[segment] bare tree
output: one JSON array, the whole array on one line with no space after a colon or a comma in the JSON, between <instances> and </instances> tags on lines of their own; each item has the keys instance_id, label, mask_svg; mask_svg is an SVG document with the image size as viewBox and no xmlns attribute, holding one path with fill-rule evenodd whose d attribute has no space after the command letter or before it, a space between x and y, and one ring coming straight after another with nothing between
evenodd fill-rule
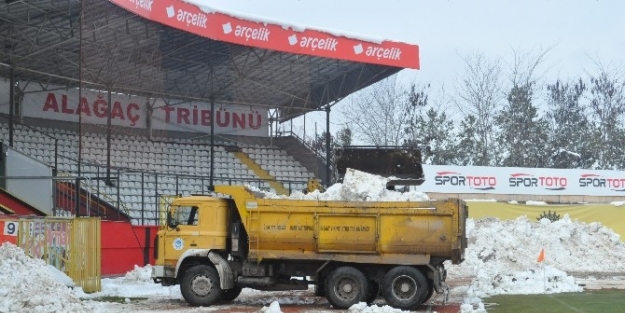
<instances>
[{"instance_id":1,"label":"bare tree","mask_svg":"<svg viewBox=\"0 0 625 313\"><path fill-rule=\"evenodd\" d=\"M501 60L488 61L482 53L477 53L463 58L465 63L464 74L457 78L456 85L457 92L453 101L464 116L463 119L470 119L475 121L474 125L475 129L472 138L476 141L473 146L476 148L475 155L472 159L475 163L470 165L479 165L483 166L494 165L495 155L494 143L495 123L494 124L495 114L499 111L504 95L502 85Z\"/></svg>"},{"instance_id":2,"label":"bare tree","mask_svg":"<svg viewBox=\"0 0 625 313\"><path fill-rule=\"evenodd\" d=\"M393 75L354 95L349 106L338 111L344 116L347 123L352 127L354 136L366 144L381 146L391 146L401 145L404 141L406 137L405 130L409 125L413 113L410 94L405 86L397 82L397 75Z\"/></svg>"},{"instance_id":3,"label":"bare tree","mask_svg":"<svg viewBox=\"0 0 625 313\"><path fill-rule=\"evenodd\" d=\"M509 66L510 70L509 79L513 87L524 88L523 86L531 86L532 89L540 86L540 81L544 76L548 69L541 69L541 65L545 63L547 55L552 49L551 47L544 49L542 48L537 51L532 50L521 52L513 48L512 53L513 58L512 62Z\"/></svg>"}]
</instances>

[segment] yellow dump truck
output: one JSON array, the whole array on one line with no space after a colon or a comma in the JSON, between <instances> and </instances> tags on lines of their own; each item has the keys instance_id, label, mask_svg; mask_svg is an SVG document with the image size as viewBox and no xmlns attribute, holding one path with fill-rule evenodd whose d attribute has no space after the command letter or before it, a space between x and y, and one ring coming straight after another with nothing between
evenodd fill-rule
<instances>
[{"instance_id":1,"label":"yellow dump truck","mask_svg":"<svg viewBox=\"0 0 625 313\"><path fill-rule=\"evenodd\" d=\"M411 202L363 202L269 199L242 186L215 186L215 192L220 196L192 196L176 198L168 209L166 225L158 232L155 247L156 262L152 274L154 281L163 285L179 284L183 296L190 305L203 306L234 300L244 287L262 290L307 290L309 285L315 285L319 295L324 295L333 307L343 309L360 302L371 302L381 295L391 307L410 310L428 300L434 292L446 293L444 261L449 260L454 264L462 263L467 242L465 224L468 213L467 205L460 199Z\"/></svg>"}]
</instances>

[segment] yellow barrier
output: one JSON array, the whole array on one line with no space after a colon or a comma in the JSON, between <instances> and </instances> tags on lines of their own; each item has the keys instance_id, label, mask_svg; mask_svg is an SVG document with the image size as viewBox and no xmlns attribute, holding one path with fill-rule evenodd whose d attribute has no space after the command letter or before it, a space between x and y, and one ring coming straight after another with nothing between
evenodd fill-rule
<instances>
[{"instance_id":1,"label":"yellow barrier","mask_svg":"<svg viewBox=\"0 0 625 313\"><path fill-rule=\"evenodd\" d=\"M532 220L536 220L543 212L554 211L562 217L568 214L572 220L576 220L587 223L598 222L621 235L621 240L625 240L625 211L625 207L618 207L613 205L601 204L556 205L536 205L514 204L503 202L477 202L469 201L469 218L478 219L486 217L496 217L503 220L508 220L515 219L520 216L526 216Z\"/></svg>"},{"instance_id":2,"label":"yellow barrier","mask_svg":"<svg viewBox=\"0 0 625 313\"><path fill-rule=\"evenodd\" d=\"M82 217L73 219L53 218L23 218L19 220L18 235L18 244L30 257L42 259L68 275L72 280L86 292L96 292L101 290L101 259L100 246L101 238L100 219L93 217Z\"/></svg>"}]
</instances>

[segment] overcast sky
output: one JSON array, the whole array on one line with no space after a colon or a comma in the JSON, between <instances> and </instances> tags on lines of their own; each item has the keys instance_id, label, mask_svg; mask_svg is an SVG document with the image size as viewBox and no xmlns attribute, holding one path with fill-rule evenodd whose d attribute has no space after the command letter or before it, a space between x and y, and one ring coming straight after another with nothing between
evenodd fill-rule
<instances>
[{"instance_id":1,"label":"overcast sky","mask_svg":"<svg viewBox=\"0 0 625 313\"><path fill-rule=\"evenodd\" d=\"M187 0L196 3L204 3L215 9L243 13L301 25L384 38L420 45L421 70L402 70L400 78L439 86L445 84L448 90L457 75L462 74L463 61L461 57L476 52L484 53L488 58L509 57L513 49L522 52L551 48L545 63L549 70L547 78L574 78L596 69L593 59L610 66L623 66L625 62L625 0L522 0L439 1L407 0Z\"/></svg>"}]
</instances>

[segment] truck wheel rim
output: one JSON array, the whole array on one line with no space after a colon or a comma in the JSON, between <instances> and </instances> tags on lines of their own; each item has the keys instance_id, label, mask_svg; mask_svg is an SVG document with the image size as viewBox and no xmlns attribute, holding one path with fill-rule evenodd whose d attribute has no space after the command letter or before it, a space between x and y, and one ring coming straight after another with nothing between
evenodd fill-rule
<instances>
[{"instance_id":1,"label":"truck wheel rim","mask_svg":"<svg viewBox=\"0 0 625 313\"><path fill-rule=\"evenodd\" d=\"M349 300L354 299L357 295L358 292L357 283L353 280L349 278L342 278L338 283L336 288L337 294L340 298L347 300Z\"/></svg>"},{"instance_id":2,"label":"truck wheel rim","mask_svg":"<svg viewBox=\"0 0 625 313\"><path fill-rule=\"evenodd\" d=\"M417 285L416 281L412 278L406 275L402 275L397 277L393 280L392 289L394 295L397 299L402 300L408 300L414 298L417 293Z\"/></svg>"},{"instance_id":3,"label":"truck wheel rim","mask_svg":"<svg viewBox=\"0 0 625 313\"><path fill-rule=\"evenodd\" d=\"M191 286L191 290L197 295L203 297L207 295L211 292L213 285L211 279L205 276L196 276L193 280Z\"/></svg>"}]
</instances>

